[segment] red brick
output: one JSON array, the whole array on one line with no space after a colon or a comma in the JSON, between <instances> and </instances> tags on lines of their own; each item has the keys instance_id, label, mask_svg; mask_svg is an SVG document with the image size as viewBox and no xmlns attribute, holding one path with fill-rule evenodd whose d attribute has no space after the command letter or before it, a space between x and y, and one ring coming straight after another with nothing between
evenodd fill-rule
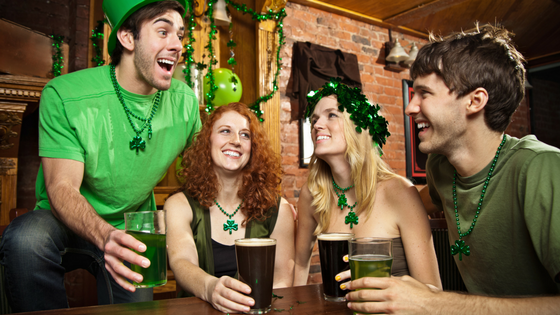
<instances>
[{"instance_id":1,"label":"red brick","mask_svg":"<svg viewBox=\"0 0 560 315\"><path fill-rule=\"evenodd\" d=\"M299 162L299 157L295 156L289 156L285 155L283 156L282 157L282 164L285 165L293 165Z\"/></svg>"},{"instance_id":2,"label":"red brick","mask_svg":"<svg viewBox=\"0 0 560 315\"><path fill-rule=\"evenodd\" d=\"M343 23L339 23L339 27L344 30L350 33L357 33L359 32L359 28L355 25L344 22Z\"/></svg>"},{"instance_id":3,"label":"red brick","mask_svg":"<svg viewBox=\"0 0 560 315\"><path fill-rule=\"evenodd\" d=\"M348 41L344 40L340 40L339 43L341 47L342 50L348 52L353 53L357 53L361 51L360 46L360 45L353 42Z\"/></svg>"}]
</instances>

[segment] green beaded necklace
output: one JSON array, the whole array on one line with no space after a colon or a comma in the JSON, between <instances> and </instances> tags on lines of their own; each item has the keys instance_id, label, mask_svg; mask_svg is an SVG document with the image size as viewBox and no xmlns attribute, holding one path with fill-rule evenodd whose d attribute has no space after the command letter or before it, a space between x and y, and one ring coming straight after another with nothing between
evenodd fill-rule
<instances>
[{"instance_id":1,"label":"green beaded necklace","mask_svg":"<svg viewBox=\"0 0 560 315\"><path fill-rule=\"evenodd\" d=\"M353 211L357 204L357 200L352 206L348 205L347 200L348 202L347 198L344 193L354 187L354 184L346 188L342 188L336 184L333 176L332 181L334 190L338 198L338 207L339 205L342 211L345 205L350 209L348 214L345 218L345 224L350 224L350 228L352 229L354 224L357 225L358 223L358 219L357 215Z\"/></svg>"},{"instance_id":2,"label":"green beaded necklace","mask_svg":"<svg viewBox=\"0 0 560 315\"><path fill-rule=\"evenodd\" d=\"M151 122L159 106L160 101L161 97L162 91L158 90L156 94L152 104L152 108L149 115L145 118L140 117L133 113L126 105L116 78L115 70L115 66L111 64L110 67L110 75L113 86L117 96L120 102L123 106L125 112L127 116L128 120L134 131L136 135L129 143L130 150L136 150L137 156L140 149L144 150L146 146L146 142L142 139L141 134L148 127L148 139L151 139L152 135L152 126ZM132 120L131 116L144 123L141 129L137 129Z\"/></svg>"},{"instance_id":3,"label":"green beaded necklace","mask_svg":"<svg viewBox=\"0 0 560 315\"><path fill-rule=\"evenodd\" d=\"M243 199L241 202L234 212L232 214L228 214L218 203L216 199L214 199L214 201L216 205L222 213L229 217L229 218L226 223L223 224L223 230L226 231L230 230L229 231L230 236L232 234L232 230L237 231L238 229L238 223L234 223L236 221L231 219L238 211L241 207L243 203Z\"/></svg>"},{"instance_id":4,"label":"green beaded necklace","mask_svg":"<svg viewBox=\"0 0 560 315\"><path fill-rule=\"evenodd\" d=\"M470 246L466 245L462 238L463 237L470 235L474 228L481 210L482 205L487 188L502 148L506 141L506 136L504 133L503 139L497 150L496 154L493 160L484 184L477 208L477 210L469 229L465 233L461 233L460 222L459 218L457 201L456 184L457 172L455 169L453 180L452 190L453 194L454 211L455 213L457 228L459 236L459 240L456 240L454 245L451 245L451 254L454 255L459 254L459 260L462 261L462 254L469 256L470 254Z\"/></svg>"}]
</instances>

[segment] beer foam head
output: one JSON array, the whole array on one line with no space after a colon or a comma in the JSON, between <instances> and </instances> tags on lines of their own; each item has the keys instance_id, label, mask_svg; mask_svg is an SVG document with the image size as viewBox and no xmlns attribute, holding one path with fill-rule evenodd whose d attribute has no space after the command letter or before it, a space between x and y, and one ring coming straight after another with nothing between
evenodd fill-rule
<instances>
[{"instance_id":1,"label":"beer foam head","mask_svg":"<svg viewBox=\"0 0 560 315\"><path fill-rule=\"evenodd\" d=\"M239 239L235 240L235 245L238 246L249 246L256 247L269 246L276 245L277 241L276 239L268 238L247 238L243 239Z\"/></svg>"},{"instance_id":2,"label":"beer foam head","mask_svg":"<svg viewBox=\"0 0 560 315\"><path fill-rule=\"evenodd\" d=\"M353 238L355 234L347 233L323 233L318 235L318 239L320 240L327 241L340 241L349 240Z\"/></svg>"}]
</instances>

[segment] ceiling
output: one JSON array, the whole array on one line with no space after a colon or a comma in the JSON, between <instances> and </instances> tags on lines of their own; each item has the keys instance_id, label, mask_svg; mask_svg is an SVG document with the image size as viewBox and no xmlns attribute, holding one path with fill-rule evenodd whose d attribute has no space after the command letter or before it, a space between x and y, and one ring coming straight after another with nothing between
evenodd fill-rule
<instances>
[{"instance_id":1,"label":"ceiling","mask_svg":"<svg viewBox=\"0 0 560 315\"><path fill-rule=\"evenodd\" d=\"M409 0L290 0L288 1L313 7L354 18L369 23L389 28L393 30L426 38L430 31L437 35L446 36L453 32L472 29L477 21L481 24L500 24L515 34L514 41L520 52L527 58L529 68L560 62L560 0Z\"/></svg>"}]
</instances>

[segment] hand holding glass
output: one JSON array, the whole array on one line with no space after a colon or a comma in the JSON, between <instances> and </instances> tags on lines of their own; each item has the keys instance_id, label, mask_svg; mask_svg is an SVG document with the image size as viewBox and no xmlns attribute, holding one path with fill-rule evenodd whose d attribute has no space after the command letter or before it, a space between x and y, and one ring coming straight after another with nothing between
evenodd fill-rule
<instances>
[{"instance_id":1,"label":"hand holding glass","mask_svg":"<svg viewBox=\"0 0 560 315\"><path fill-rule=\"evenodd\" d=\"M367 238L355 238L349 241L349 255L351 274L351 279L354 280L364 277L390 277L393 259L392 252L392 239L375 238L369 237Z\"/></svg>"},{"instance_id":2,"label":"hand holding glass","mask_svg":"<svg viewBox=\"0 0 560 315\"><path fill-rule=\"evenodd\" d=\"M250 286L251 292L249 296L253 298L255 302L248 313L251 314L263 314L269 312L271 308L275 261L276 239L264 238L248 238L244 239L239 239L235 240L235 246L239 280Z\"/></svg>"},{"instance_id":3,"label":"hand holding glass","mask_svg":"<svg viewBox=\"0 0 560 315\"><path fill-rule=\"evenodd\" d=\"M335 279L336 275L341 272L345 271L349 269L349 264L343 261L343 257L349 253L348 243L354 236L354 234L346 233L323 233L318 235L318 245L320 257L321 271L323 286L323 295L325 300L335 302L339 302L346 301L345 296L347 291L341 290L339 284Z\"/></svg>"},{"instance_id":4,"label":"hand holding glass","mask_svg":"<svg viewBox=\"0 0 560 315\"><path fill-rule=\"evenodd\" d=\"M144 288L160 286L167 284L167 264L166 241L166 210L160 210L156 211L149 211L125 213L125 231L146 245L146 252L134 252L146 258L150 261L150 265L147 269L137 265L131 264L131 270L142 275L144 280L141 283L133 282L133 285L138 288Z\"/></svg>"}]
</instances>

